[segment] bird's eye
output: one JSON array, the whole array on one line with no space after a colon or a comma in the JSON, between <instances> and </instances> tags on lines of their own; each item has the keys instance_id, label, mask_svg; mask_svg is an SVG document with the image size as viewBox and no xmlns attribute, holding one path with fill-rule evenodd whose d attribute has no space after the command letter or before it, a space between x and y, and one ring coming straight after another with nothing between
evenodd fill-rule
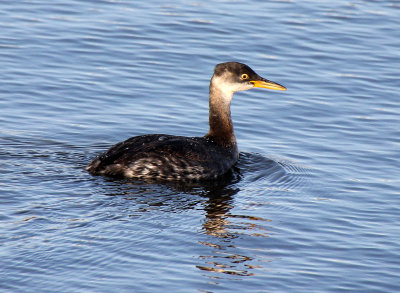
<instances>
[{"instance_id":1,"label":"bird's eye","mask_svg":"<svg viewBox=\"0 0 400 293\"><path fill-rule=\"evenodd\" d=\"M245 73L241 75L241 79L243 80L247 80L249 78L248 74L245 74Z\"/></svg>"}]
</instances>

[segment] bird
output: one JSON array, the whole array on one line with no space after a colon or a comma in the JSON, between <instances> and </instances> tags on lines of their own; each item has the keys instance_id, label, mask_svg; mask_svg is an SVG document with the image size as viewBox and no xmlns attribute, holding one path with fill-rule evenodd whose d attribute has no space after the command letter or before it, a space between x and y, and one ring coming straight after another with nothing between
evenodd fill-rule
<instances>
[{"instance_id":1,"label":"bird","mask_svg":"<svg viewBox=\"0 0 400 293\"><path fill-rule=\"evenodd\" d=\"M239 154L231 116L231 103L234 92L248 90L254 88L264 88L276 90L287 90L284 86L259 76L255 71L245 64L237 62L224 62L216 65L209 85L209 132L202 137L190 137L162 134L150 134L132 137L116 144L103 153L94 158L86 169L90 174L116 177L131 178L139 180L184 181L193 181L214 180L228 172L238 160Z\"/></svg>"}]
</instances>

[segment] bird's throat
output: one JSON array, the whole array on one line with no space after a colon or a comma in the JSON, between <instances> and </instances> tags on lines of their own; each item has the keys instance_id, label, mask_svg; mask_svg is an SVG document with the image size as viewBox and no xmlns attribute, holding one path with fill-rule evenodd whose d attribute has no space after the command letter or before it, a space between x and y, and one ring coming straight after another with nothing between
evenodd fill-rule
<instances>
[{"instance_id":1,"label":"bird's throat","mask_svg":"<svg viewBox=\"0 0 400 293\"><path fill-rule=\"evenodd\" d=\"M207 136L212 137L214 141L228 147L236 144L236 137L235 139L233 124L231 118L231 113L230 109L231 101L233 96L233 92L226 91L222 88L215 86L212 81L210 87L209 112L209 122L210 130Z\"/></svg>"}]
</instances>

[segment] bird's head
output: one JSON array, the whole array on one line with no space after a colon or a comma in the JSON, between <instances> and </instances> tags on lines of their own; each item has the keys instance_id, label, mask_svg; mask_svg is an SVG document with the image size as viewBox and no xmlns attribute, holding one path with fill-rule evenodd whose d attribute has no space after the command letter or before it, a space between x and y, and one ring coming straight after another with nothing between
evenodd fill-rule
<instances>
[{"instance_id":1,"label":"bird's head","mask_svg":"<svg viewBox=\"0 0 400 293\"><path fill-rule=\"evenodd\" d=\"M286 90L286 88L279 84L261 77L248 66L244 64L236 62L227 62L216 65L213 76L211 82L214 86L227 93L233 93L237 91L241 91L250 89L255 87L266 88L276 90Z\"/></svg>"}]
</instances>

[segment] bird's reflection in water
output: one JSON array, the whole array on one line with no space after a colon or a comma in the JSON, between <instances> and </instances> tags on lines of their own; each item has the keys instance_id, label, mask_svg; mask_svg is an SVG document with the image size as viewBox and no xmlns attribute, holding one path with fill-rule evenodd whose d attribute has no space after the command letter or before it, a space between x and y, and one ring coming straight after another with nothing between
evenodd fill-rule
<instances>
[{"instance_id":1,"label":"bird's reflection in water","mask_svg":"<svg viewBox=\"0 0 400 293\"><path fill-rule=\"evenodd\" d=\"M246 249L236 247L235 243L235 239L239 237L268 237L268 230L257 223L257 221L269 221L264 219L245 215L240 215L230 212L234 207L233 195L238 191L227 188L222 196L210 196L207 201L205 208L206 214L203 226L205 233L210 236L206 241L198 242L211 248L212 252L206 255L199 256L205 263L196 267L200 270L239 276L250 276L254 274L250 271L260 266L252 263L256 261L251 257L249 253L243 253Z\"/></svg>"},{"instance_id":2,"label":"bird's reflection in water","mask_svg":"<svg viewBox=\"0 0 400 293\"><path fill-rule=\"evenodd\" d=\"M218 237L227 238L233 237L233 235L230 235L227 229L229 225L228 215L234 204L232 195L237 192L234 190L225 190L225 194L219 196L211 195L205 204L206 218L203 225L205 232L209 235Z\"/></svg>"}]
</instances>

